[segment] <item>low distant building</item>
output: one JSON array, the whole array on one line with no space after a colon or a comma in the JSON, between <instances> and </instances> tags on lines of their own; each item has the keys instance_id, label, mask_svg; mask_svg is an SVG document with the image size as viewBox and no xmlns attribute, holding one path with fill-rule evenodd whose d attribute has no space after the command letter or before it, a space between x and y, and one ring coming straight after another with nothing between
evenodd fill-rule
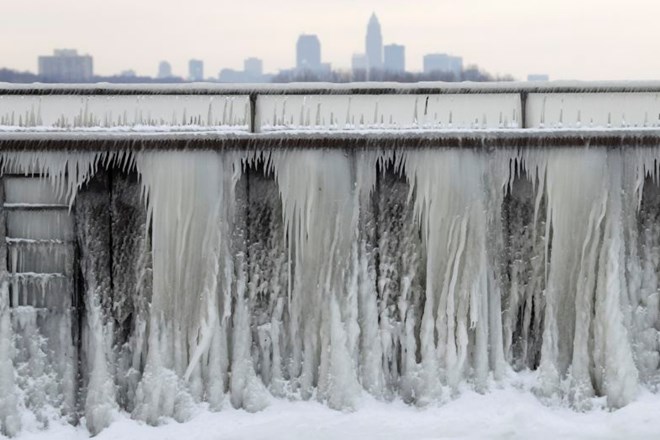
<instances>
[{"instance_id":1,"label":"low distant building","mask_svg":"<svg viewBox=\"0 0 660 440\"><path fill-rule=\"evenodd\" d=\"M351 61L351 66L353 74L366 71L368 68L368 62L366 54L353 54Z\"/></svg>"},{"instance_id":2,"label":"low distant building","mask_svg":"<svg viewBox=\"0 0 660 440\"><path fill-rule=\"evenodd\" d=\"M119 75L120 77L133 78L137 77L135 70L129 69L127 70L121 71Z\"/></svg>"},{"instance_id":3,"label":"low distant building","mask_svg":"<svg viewBox=\"0 0 660 440\"><path fill-rule=\"evenodd\" d=\"M549 81L549 75L545 74L529 74L527 77L527 81Z\"/></svg>"},{"instance_id":4,"label":"low distant building","mask_svg":"<svg viewBox=\"0 0 660 440\"><path fill-rule=\"evenodd\" d=\"M90 82L93 78L93 58L89 55L78 55L77 51L72 49L55 49L53 55L47 56L40 56L38 59L38 69L40 77L45 81L62 82Z\"/></svg>"},{"instance_id":5,"label":"low distant building","mask_svg":"<svg viewBox=\"0 0 660 440\"><path fill-rule=\"evenodd\" d=\"M249 82L246 79L245 72L243 71L232 69L226 68L221 70L218 76L219 81L225 83L238 83Z\"/></svg>"},{"instance_id":6,"label":"low distant building","mask_svg":"<svg viewBox=\"0 0 660 440\"><path fill-rule=\"evenodd\" d=\"M390 44L384 46L384 70L388 72L401 73L405 72L405 46L396 44Z\"/></svg>"},{"instance_id":7,"label":"low distant building","mask_svg":"<svg viewBox=\"0 0 660 440\"><path fill-rule=\"evenodd\" d=\"M436 54L428 54L423 57L423 71L428 74L435 72L449 73L454 74L457 78L460 77L463 67L463 62L462 58L445 54L438 53Z\"/></svg>"},{"instance_id":8,"label":"low distant building","mask_svg":"<svg viewBox=\"0 0 660 440\"><path fill-rule=\"evenodd\" d=\"M263 61L260 59L255 57L251 57L244 60L243 66L243 70L227 69L222 69L219 74L219 81L225 83L261 83L270 82L274 75L264 74L263 69Z\"/></svg>"},{"instance_id":9,"label":"low distant building","mask_svg":"<svg viewBox=\"0 0 660 440\"><path fill-rule=\"evenodd\" d=\"M188 64L188 72L189 70L188 79L191 81L204 81L204 65L203 60L191 59Z\"/></svg>"},{"instance_id":10,"label":"low distant building","mask_svg":"<svg viewBox=\"0 0 660 440\"><path fill-rule=\"evenodd\" d=\"M244 70L226 69L221 70L218 76L218 81L225 83L263 83L270 82L273 77L273 75L263 73L263 69L261 60L256 58L247 58L244 63Z\"/></svg>"},{"instance_id":11,"label":"low distant building","mask_svg":"<svg viewBox=\"0 0 660 440\"><path fill-rule=\"evenodd\" d=\"M173 76L172 73L172 69L170 63L166 61L161 61L159 64L157 77L160 79L170 78Z\"/></svg>"}]
</instances>

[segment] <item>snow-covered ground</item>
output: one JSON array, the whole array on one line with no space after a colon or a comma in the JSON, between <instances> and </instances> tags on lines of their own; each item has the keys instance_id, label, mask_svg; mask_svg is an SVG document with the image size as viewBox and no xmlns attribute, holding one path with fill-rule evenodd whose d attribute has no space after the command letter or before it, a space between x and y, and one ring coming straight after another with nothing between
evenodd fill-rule
<instances>
[{"instance_id":1,"label":"snow-covered ground","mask_svg":"<svg viewBox=\"0 0 660 440\"><path fill-rule=\"evenodd\" d=\"M114 423L94 438L100 440L130 439L143 440L216 440L281 440L350 440L482 439L660 439L660 395L642 391L636 401L618 411L609 411L602 406L602 400L593 399L594 408L585 412L577 412L561 404L543 404L529 389L534 380L532 373L514 376L506 385L491 384L492 390L482 395L466 389L456 398L442 404L421 408L410 406L398 401L387 403L365 397L355 412L338 412L314 401L307 402L275 400L263 411L254 413L228 408L216 414L202 409L193 419L185 423L165 420L161 426L154 427L132 420L126 415L119 415ZM47 431L25 431L18 438L22 440L73 440L90 438L85 428L54 424Z\"/></svg>"}]
</instances>

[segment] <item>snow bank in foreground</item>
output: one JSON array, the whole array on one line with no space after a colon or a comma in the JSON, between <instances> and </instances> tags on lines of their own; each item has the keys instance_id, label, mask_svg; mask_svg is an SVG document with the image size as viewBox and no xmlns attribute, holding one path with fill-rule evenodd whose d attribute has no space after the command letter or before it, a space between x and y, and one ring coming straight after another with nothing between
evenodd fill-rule
<instances>
[{"instance_id":1,"label":"snow bank in foreground","mask_svg":"<svg viewBox=\"0 0 660 440\"><path fill-rule=\"evenodd\" d=\"M274 400L271 406L260 412L254 413L228 408L216 413L203 410L187 423L178 423L172 420L156 428L123 416L94 438L99 440L130 439L151 440L182 439L209 440L213 439L232 440L244 439L257 440L308 440L421 439L494 439L660 439L660 395L644 391L636 401L617 411L608 411L602 399L593 399L595 409L582 413L557 405L545 405L528 390L534 380L531 374L519 374L502 387L491 383L493 390L483 395L464 389L458 398L440 406L433 406L422 409L406 405L401 402L386 403L364 396L355 412L335 411L316 401L300 402ZM23 432L18 438L22 440L69 440L90 438L85 428L66 425L53 425L47 431Z\"/></svg>"}]
</instances>

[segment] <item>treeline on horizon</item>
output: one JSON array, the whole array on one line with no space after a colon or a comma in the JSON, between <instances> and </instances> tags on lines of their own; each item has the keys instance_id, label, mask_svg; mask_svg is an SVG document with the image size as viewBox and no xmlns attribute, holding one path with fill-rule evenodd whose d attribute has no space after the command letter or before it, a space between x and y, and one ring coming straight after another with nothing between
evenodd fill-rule
<instances>
[{"instance_id":1,"label":"treeline on horizon","mask_svg":"<svg viewBox=\"0 0 660 440\"><path fill-rule=\"evenodd\" d=\"M104 82L113 83L181 83L188 82L179 77L163 78L157 78L145 76L123 76L119 75L111 76L99 76L95 75L90 81L85 81L88 83ZM57 82L61 83L63 81L55 81L49 80L31 72L22 72L5 68L0 68L0 82L15 83L52 83Z\"/></svg>"},{"instance_id":2,"label":"treeline on horizon","mask_svg":"<svg viewBox=\"0 0 660 440\"><path fill-rule=\"evenodd\" d=\"M408 83L416 82L429 81L459 82L462 81L483 82L496 81L515 81L511 75L493 75L475 65L472 65L462 70L461 74L457 75L451 72L436 71L428 73L398 72L381 71L373 72L360 71L356 72L334 71L325 74L321 74L309 71L300 72L294 71L283 71L273 77L271 82L276 83L303 82L321 82L342 83L351 82L382 81Z\"/></svg>"},{"instance_id":3,"label":"treeline on horizon","mask_svg":"<svg viewBox=\"0 0 660 440\"><path fill-rule=\"evenodd\" d=\"M368 73L364 71L353 72L347 71L332 71L325 73L320 73L309 71L286 70L274 75L270 82L275 83L306 82L323 82L338 83L376 81L383 81L407 83L430 81L456 82L463 81L481 82L500 81L511 81L515 79L510 75L493 75L473 64L462 70L460 76L450 72L437 71L428 73L398 72L379 71ZM113 76L94 76L88 83L104 82L113 83L188 83L189 81L181 77L158 78L146 76L127 76L115 75ZM0 82L15 83L54 83L32 72L22 72L5 68L0 68ZM221 83L216 79L211 81Z\"/></svg>"}]
</instances>

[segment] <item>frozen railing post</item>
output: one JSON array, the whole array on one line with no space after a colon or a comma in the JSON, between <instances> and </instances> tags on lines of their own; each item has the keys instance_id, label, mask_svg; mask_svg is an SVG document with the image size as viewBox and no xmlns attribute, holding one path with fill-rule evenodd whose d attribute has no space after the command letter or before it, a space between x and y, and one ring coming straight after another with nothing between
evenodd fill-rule
<instances>
[{"instance_id":1,"label":"frozen railing post","mask_svg":"<svg viewBox=\"0 0 660 440\"><path fill-rule=\"evenodd\" d=\"M520 94L521 112L520 123L520 127L524 129L528 127L527 122L527 106L528 92L524 91L521 91Z\"/></svg>"},{"instance_id":2,"label":"frozen railing post","mask_svg":"<svg viewBox=\"0 0 660 440\"><path fill-rule=\"evenodd\" d=\"M249 95L250 115L250 122L249 129L250 133L256 133L257 131L256 123L257 111L257 99L258 95L256 93L252 93Z\"/></svg>"}]
</instances>

